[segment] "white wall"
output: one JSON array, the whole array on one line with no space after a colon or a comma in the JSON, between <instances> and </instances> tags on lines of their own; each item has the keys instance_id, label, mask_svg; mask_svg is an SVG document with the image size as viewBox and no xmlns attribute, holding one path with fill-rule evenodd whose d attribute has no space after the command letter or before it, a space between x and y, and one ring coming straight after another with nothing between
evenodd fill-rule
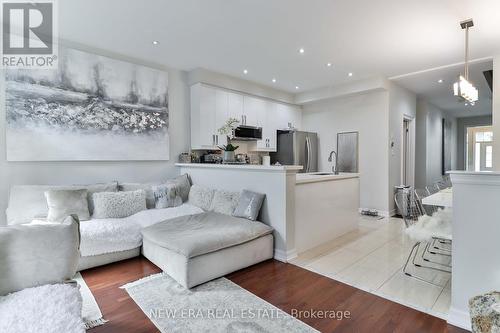
<instances>
[{"instance_id":1,"label":"white wall","mask_svg":"<svg viewBox=\"0 0 500 333\"><path fill-rule=\"evenodd\" d=\"M389 174L388 142L389 124L389 95L387 91L377 91L368 93L339 98L323 100L303 105L303 128L308 131L317 132L319 139L319 171L331 171L332 164L327 161L330 150L336 150L336 136L338 132L359 131L359 161L360 183L360 207L376 209L383 213L388 213L389 209L388 194Z\"/></svg>"},{"instance_id":2,"label":"white wall","mask_svg":"<svg viewBox=\"0 0 500 333\"><path fill-rule=\"evenodd\" d=\"M405 118L412 119L410 135L411 147L415 146L415 128L416 108L416 94L391 82L389 88L389 146L394 141L394 145L392 149L390 147L389 158L389 208L392 214L395 210L394 193L394 187L402 184L402 168L403 152L402 148L403 144L403 121ZM410 160L415 161L415 148L410 153ZM414 185L412 181L405 185Z\"/></svg>"},{"instance_id":3,"label":"white wall","mask_svg":"<svg viewBox=\"0 0 500 333\"><path fill-rule=\"evenodd\" d=\"M451 169L456 171L457 165L457 119L423 99L419 98L417 102L417 112L416 163L416 179L415 186L418 188L423 188L436 182L442 180L442 118L446 119L452 123L451 134Z\"/></svg>"},{"instance_id":4,"label":"white wall","mask_svg":"<svg viewBox=\"0 0 500 333\"><path fill-rule=\"evenodd\" d=\"M500 76L498 73L500 73L500 54L493 57L493 71L498 74L493 76L492 103L492 118L493 134L493 138L499 138L500 136ZM500 171L500 140L493 140L493 170Z\"/></svg>"},{"instance_id":5,"label":"white wall","mask_svg":"<svg viewBox=\"0 0 500 333\"><path fill-rule=\"evenodd\" d=\"M471 297L492 291L499 290L500 272L500 245L497 238L500 233L500 226L498 222L500 218L500 172L457 172L451 174L453 186L453 245L452 268L452 296L448 322L454 325L470 330L470 321L468 301Z\"/></svg>"}]
</instances>

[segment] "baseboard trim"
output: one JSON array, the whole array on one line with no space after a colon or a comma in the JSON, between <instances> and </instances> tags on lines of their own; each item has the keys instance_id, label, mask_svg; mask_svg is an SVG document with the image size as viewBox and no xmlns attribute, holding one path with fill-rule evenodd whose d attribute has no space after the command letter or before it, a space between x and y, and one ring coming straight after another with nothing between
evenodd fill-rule
<instances>
[{"instance_id":1,"label":"baseboard trim","mask_svg":"<svg viewBox=\"0 0 500 333\"><path fill-rule=\"evenodd\" d=\"M290 250L285 252L285 251L279 249L275 249L274 252L274 259L285 263L289 262L294 259L298 257L298 254L296 250L294 249Z\"/></svg>"},{"instance_id":2,"label":"baseboard trim","mask_svg":"<svg viewBox=\"0 0 500 333\"><path fill-rule=\"evenodd\" d=\"M469 312L463 311L453 307L451 307L449 311L447 323L459 327L466 330L471 331L471 320Z\"/></svg>"}]
</instances>

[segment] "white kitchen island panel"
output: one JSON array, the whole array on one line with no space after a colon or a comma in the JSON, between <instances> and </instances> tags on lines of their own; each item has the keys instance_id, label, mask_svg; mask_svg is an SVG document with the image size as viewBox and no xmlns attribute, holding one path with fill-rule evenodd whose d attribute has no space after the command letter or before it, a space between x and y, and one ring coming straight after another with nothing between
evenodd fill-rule
<instances>
[{"instance_id":1,"label":"white kitchen island panel","mask_svg":"<svg viewBox=\"0 0 500 333\"><path fill-rule=\"evenodd\" d=\"M359 176L356 174L345 174L325 176L306 174L297 174L297 183L295 187L295 247L298 254L322 245L357 228L359 213Z\"/></svg>"}]
</instances>

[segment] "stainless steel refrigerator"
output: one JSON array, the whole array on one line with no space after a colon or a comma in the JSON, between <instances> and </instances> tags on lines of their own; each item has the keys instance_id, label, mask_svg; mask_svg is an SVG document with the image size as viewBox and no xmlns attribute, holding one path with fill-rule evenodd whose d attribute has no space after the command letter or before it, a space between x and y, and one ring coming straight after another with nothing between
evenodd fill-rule
<instances>
[{"instance_id":1,"label":"stainless steel refrigerator","mask_svg":"<svg viewBox=\"0 0 500 333\"><path fill-rule=\"evenodd\" d=\"M318 171L318 144L317 133L289 130L278 131L277 142L277 153L270 153L271 161L273 164L277 162L283 165L302 165L303 169L299 172L305 173L316 172Z\"/></svg>"}]
</instances>

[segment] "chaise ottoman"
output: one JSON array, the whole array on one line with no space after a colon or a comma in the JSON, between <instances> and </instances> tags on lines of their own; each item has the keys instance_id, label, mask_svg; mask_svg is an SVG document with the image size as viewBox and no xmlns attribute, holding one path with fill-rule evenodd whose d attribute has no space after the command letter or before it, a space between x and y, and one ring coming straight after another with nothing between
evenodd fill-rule
<instances>
[{"instance_id":1,"label":"chaise ottoman","mask_svg":"<svg viewBox=\"0 0 500 333\"><path fill-rule=\"evenodd\" d=\"M263 223L213 212L204 212L204 213L173 218L146 228L142 229L143 241L142 254L187 289L240 269L250 266L273 257L273 243L272 228Z\"/></svg>"}]
</instances>

